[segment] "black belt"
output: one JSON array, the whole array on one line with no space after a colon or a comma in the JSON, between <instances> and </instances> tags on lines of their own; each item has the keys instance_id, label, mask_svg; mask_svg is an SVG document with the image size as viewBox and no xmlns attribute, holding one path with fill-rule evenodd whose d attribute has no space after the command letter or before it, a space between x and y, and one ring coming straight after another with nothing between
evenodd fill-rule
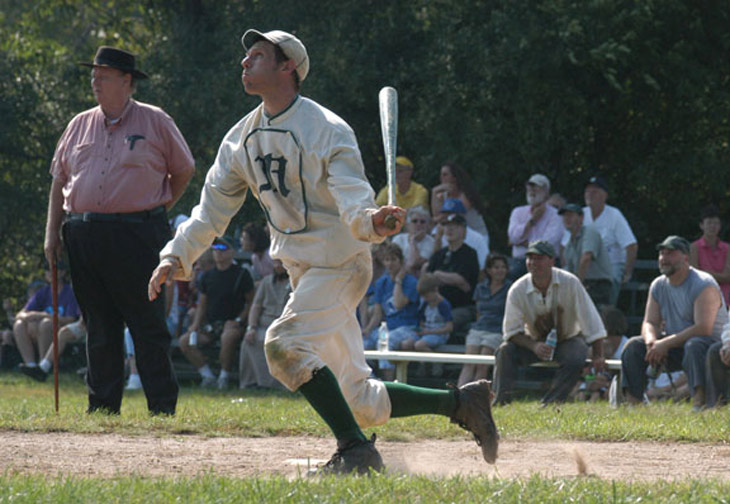
<instances>
[{"instance_id":1,"label":"black belt","mask_svg":"<svg viewBox=\"0 0 730 504\"><path fill-rule=\"evenodd\" d=\"M101 213L93 212L75 213L71 212L66 214L66 221L72 221L95 222L117 222L140 223L160 217L165 218L166 212L164 205L161 205L152 209L143 211L123 213Z\"/></svg>"}]
</instances>

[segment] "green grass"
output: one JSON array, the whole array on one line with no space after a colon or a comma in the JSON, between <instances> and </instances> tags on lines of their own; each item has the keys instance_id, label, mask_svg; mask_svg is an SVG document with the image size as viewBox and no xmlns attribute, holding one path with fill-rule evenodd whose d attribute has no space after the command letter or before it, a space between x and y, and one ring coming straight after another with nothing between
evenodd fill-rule
<instances>
[{"instance_id":1,"label":"green grass","mask_svg":"<svg viewBox=\"0 0 730 504\"><path fill-rule=\"evenodd\" d=\"M153 479L126 477L109 480L98 480L79 478L58 478L49 480L41 476L0 476L0 502L29 503L85 502L118 503L194 502L199 503L256 502L326 503L331 502L385 503L398 502L428 503L511 502L562 503L566 502L595 503L615 502L620 503L652 502L663 503L729 503L730 484L712 480L687 480L678 482L636 483L611 482L588 478L550 479L534 476L525 480L504 480L484 478L436 478L374 475L370 478L327 478L316 480L295 479L291 481L281 477L240 479L208 475L197 478L169 478Z\"/></svg>"},{"instance_id":2,"label":"green grass","mask_svg":"<svg viewBox=\"0 0 730 504\"><path fill-rule=\"evenodd\" d=\"M87 433L113 432L131 435L152 433L157 435L196 434L211 436L246 436L250 437L299 435L325 437L330 432L301 396L287 393L230 390L225 392L203 390L193 387L182 387L177 414L174 418L152 418L148 416L144 397L141 391L125 395L121 416L89 415L84 413L86 406L86 388L76 376L62 376L59 415L53 411L53 387L50 382L39 384L17 374L2 374L0 378L0 430L39 431L53 431ZM533 401L518 401L509 406L495 409L494 416L503 439L536 438L606 441L622 441L645 440L691 442L726 442L730 437L729 409L692 413L688 404L661 403L643 407L612 409L605 403L591 404L570 404L542 409ZM394 419L377 429L379 438L392 441L408 441L426 438L449 439L463 438L463 431L439 416L426 415L415 417Z\"/></svg>"},{"instance_id":3,"label":"green grass","mask_svg":"<svg viewBox=\"0 0 730 504\"><path fill-rule=\"evenodd\" d=\"M361 478L287 479L279 476L240 478L217 476L156 478L133 476L98 479L75 476L49 478L39 474L28 475L0 471L0 503L89 502L99 503L210 502L364 502L525 502L579 502L583 503L690 502L730 503L730 481L699 479L670 482L613 482L590 477L509 479L489 478L439 478L392 474ZM53 412L53 388L51 383L38 384L16 374L1 374L0 379L0 440L6 430L52 432L176 435L189 433L211 436L281 436L290 435L329 436L329 432L303 399L295 394L231 390L226 392L205 391L192 387L182 387L177 415L173 418L149 418L143 393L125 394L121 417L85 414L86 388L76 376L62 375L60 414ZM687 404L653 404L647 407L611 409L605 404L570 404L541 410L534 401L521 401L493 412L503 439L529 438L582 439L612 441L650 440L692 442L727 442L730 436L728 409L692 414ZM430 415L394 420L376 429L381 439L410 441L425 438L464 439L465 433L441 417Z\"/></svg>"}]
</instances>

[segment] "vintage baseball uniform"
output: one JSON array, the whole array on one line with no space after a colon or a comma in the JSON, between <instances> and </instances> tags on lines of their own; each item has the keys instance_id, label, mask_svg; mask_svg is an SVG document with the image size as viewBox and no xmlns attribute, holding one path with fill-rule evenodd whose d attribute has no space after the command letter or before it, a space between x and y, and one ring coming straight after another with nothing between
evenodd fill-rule
<instances>
[{"instance_id":1,"label":"vintage baseball uniform","mask_svg":"<svg viewBox=\"0 0 730 504\"><path fill-rule=\"evenodd\" d=\"M282 260L290 275L293 292L281 316L268 328L265 344L267 359L272 375L293 391L311 379L313 371L328 366L335 375L358 423L365 427L384 423L390 417L390 399L383 383L369 378L371 371L364 359L360 328L355 316L356 308L368 287L372 274L369 242L384 241L373 229L372 216L377 210L372 189L366 178L354 132L340 117L311 100L298 95L287 109L274 116L266 116L262 103L231 129L222 142L215 162L208 173L200 203L159 257L175 256L180 259L184 276L190 277L193 262L208 247L215 237L223 234L231 219L239 210L249 190L256 197L271 227L271 257Z\"/></svg>"}]
</instances>

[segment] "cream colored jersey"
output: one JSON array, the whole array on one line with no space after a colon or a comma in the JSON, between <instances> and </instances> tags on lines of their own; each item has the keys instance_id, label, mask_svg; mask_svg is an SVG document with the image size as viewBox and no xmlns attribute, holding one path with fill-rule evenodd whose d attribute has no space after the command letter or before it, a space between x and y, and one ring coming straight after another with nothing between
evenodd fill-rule
<instances>
[{"instance_id":1,"label":"cream colored jersey","mask_svg":"<svg viewBox=\"0 0 730 504\"><path fill-rule=\"evenodd\" d=\"M354 132L340 117L309 99L298 96L287 109L273 117L267 117L261 104L231 129L224 138L215 161L208 173L199 204L185 223L179 226L175 237L160 253L161 258L174 255L180 259L184 271L177 278L191 278L193 261L208 248L216 236L223 235L231 219L240 210L249 189L258 200L272 228L271 256L287 262L297 262L319 267L339 266L356 254L369 248L368 242L379 242L383 240L373 229L372 215L377 209L372 188L366 178Z\"/></svg>"}]
</instances>

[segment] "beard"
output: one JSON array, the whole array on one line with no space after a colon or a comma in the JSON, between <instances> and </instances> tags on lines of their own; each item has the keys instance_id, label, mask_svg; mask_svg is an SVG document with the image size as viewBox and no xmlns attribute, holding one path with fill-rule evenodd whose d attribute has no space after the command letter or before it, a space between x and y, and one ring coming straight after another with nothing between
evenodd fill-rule
<instances>
[{"instance_id":1,"label":"beard","mask_svg":"<svg viewBox=\"0 0 730 504\"><path fill-rule=\"evenodd\" d=\"M540 204L547 200L546 195L542 194L535 194L533 195L528 192L527 194L526 192L526 200L529 206L535 206Z\"/></svg>"},{"instance_id":2,"label":"beard","mask_svg":"<svg viewBox=\"0 0 730 504\"><path fill-rule=\"evenodd\" d=\"M671 276L677 272L678 270L677 266L673 264L663 265L659 264L659 272L668 277Z\"/></svg>"}]
</instances>

